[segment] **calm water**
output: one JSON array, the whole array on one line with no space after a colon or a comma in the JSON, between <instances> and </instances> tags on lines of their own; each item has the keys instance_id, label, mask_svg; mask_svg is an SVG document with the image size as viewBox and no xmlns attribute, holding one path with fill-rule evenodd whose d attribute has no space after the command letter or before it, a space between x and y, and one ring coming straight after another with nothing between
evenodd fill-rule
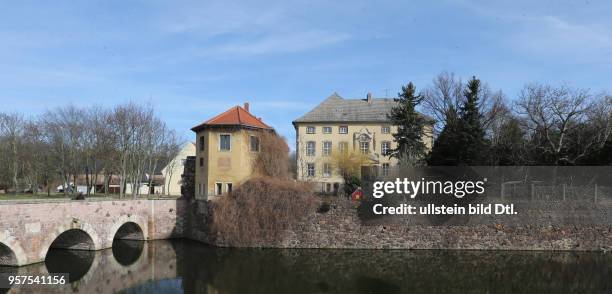
<instances>
[{"instance_id":1,"label":"calm water","mask_svg":"<svg viewBox=\"0 0 612 294\"><path fill-rule=\"evenodd\" d=\"M9 293L111 293L261 293L612 293L612 254L608 253L452 251L386 251L364 250L247 250L211 248L192 241L157 241L151 242L117 241L112 249L95 252L86 251L54 250L47 256L47 262L18 268L0 268L1 271L37 274L52 272L70 272L71 283L61 288L9 289ZM0 288L0 294L8 291Z\"/></svg>"}]
</instances>

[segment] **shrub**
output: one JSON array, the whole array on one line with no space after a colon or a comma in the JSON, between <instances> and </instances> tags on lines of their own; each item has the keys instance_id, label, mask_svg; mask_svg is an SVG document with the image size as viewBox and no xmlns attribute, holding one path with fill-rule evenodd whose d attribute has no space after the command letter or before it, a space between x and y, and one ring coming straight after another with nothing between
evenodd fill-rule
<instances>
[{"instance_id":1,"label":"shrub","mask_svg":"<svg viewBox=\"0 0 612 294\"><path fill-rule=\"evenodd\" d=\"M260 151L254 160L255 174L261 176L273 177L283 179L288 179L292 178L291 171L291 166L289 154L289 148L284 138L279 136L274 132L263 131L260 137Z\"/></svg>"},{"instance_id":2,"label":"shrub","mask_svg":"<svg viewBox=\"0 0 612 294\"><path fill-rule=\"evenodd\" d=\"M282 240L286 232L293 229L309 215L315 212L317 207L317 201L310 186L304 183L267 177L252 178L221 199L213 204L212 230L217 239L217 244L224 246L241 247L262 247L272 243L276 243Z\"/></svg>"}]
</instances>

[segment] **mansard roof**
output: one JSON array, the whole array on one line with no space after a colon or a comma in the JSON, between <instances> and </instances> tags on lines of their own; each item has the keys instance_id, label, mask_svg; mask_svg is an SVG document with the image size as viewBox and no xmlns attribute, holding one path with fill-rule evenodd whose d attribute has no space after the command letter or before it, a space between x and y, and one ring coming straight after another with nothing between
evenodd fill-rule
<instances>
[{"instance_id":1,"label":"mansard roof","mask_svg":"<svg viewBox=\"0 0 612 294\"><path fill-rule=\"evenodd\" d=\"M294 126L297 123L320 122L324 123L329 122L371 122L390 123L387 115L396 104L394 98L345 99L334 92L334 93L323 101L313 109L301 117L293 121Z\"/></svg>"}]
</instances>

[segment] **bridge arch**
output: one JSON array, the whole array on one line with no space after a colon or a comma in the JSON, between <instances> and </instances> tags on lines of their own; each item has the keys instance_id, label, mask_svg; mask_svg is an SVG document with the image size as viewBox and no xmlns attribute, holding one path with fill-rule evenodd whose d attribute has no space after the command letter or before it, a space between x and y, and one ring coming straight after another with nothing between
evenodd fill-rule
<instances>
[{"instance_id":1,"label":"bridge arch","mask_svg":"<svg viewBox=\"0 0 612 294\"><path fill-rule=\"evenodd\" d=\"M112 243L114 239L141 240L148 240L148 229L147 222L140 217L133 215L122 215L114 221L109 231L110 235L108 239L109 244L113 244Z\"/></svg>"},{"instance_id":2,"label":"bridge arch","mask_svg":"<svg viewBox=\"0 0 612 294\"><path fill-rule=\"evenodd\" d=\"M0 243L0 266L5 265L17 265L17 259L15 254L8 246L3 244L4 243Z\"/></svg>"},{"instance_id":3,"label":"bridge arch","mask_svg":"<svg viewBox=\"0 0 612 294\"><path fill-rule=\"evenodd\" d=\"M43 240L39 256L40 260L44 260L48 252L51 247L82 250L98 250L104 248L98 235L94 229L90 224L82 222L79 219L71 219L55 227L55 229Z\"/></svg>"},{"instance_id":4,"label":"bridge arch","mask_svg":"<svg viewBox=\"0 0 612 294\"><path fill-rule=\"evenodd\" d=\"M20 245L15 239L7 237L0 231L0 266L18 266L23 265L27 263L27 257L25 253Z\"/></svg>"}]
</instances>

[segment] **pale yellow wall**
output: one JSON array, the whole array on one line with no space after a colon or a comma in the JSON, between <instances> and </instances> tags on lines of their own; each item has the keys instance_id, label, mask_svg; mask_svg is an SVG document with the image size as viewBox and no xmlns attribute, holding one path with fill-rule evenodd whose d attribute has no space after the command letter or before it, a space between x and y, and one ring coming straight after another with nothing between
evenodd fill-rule
<instances>
[{"instance_id":1,"label":"pale yellow wall","mask_svg":"<svg viewBox=\"0 0 612 294\"><path fill-rule=\"evenodd\" d=\"M391 148L395 148L396 144L393 140L392 134L397 131L397 127L389 124L375 123L296 123L297 174L298 180L307 181L312 181L322 183L342 183L343 181L337 170L332 167L332 173L331 177L323 177L323 166L325 162L332 163L332 158L327 156L323 156L323 141L332 141L332 150L339 150L339 143L343 141L348 143L349 150L353 150L359 153L359 143L355 140L355 133L369 133L373 138L370 144L370 151L381 164L388 163L392 166L397 165L397 159L381 155L382 141L389 141L391 144ZM315 156L307 156L306 151L307 141L312 141L316 142L316 149ZM315 163L315 177L307 177L306 163ZM426 135L423 141L429 150L432 144L432 140L430 135ZM339 134L339 126L348 126L348 134ZM323 127L332 126L332 134L323 134ZM315 126L315 134L307 134L306 130L308 126ZM391 131L387 134L383 134L381 128L384 126L389 126ZM431 126L425 133L431 133Z\"/></svg>"},{"instance_id":2,"label":"pale yellow wall","mask_svg":"<svg viewBox=\"0 0 612 294\"><path fill-rule=\"evenodd\" d=\"M196 156L196 149L195 145L191 141L183 146L178 155L163 169L162 168L162 173L165 177L165 191L166 195L181 196L181 185L182 181L181 176L184 170L184 163L188 156Z\"/></svg>"},{"instance_id":3,"label":"pale yellow wall","mask_svg":"<svg viewBox=\"0 0 612 294\"><path fill-rule=\"evenodd\" d=\"M258 152L250 152L250 135L260 136L258 131L244 129L222 130L218 130L205 130L198 132L196 137L199 141L201 136L205 136L205 150L201 151L199 147L200 142L196 142L196 184L195 189L196 197L212 199L215 195L215 184L220 181L223 185L223 192L226 192L226 183L232 183L234 190L252 175L252 163ZM221 151L219 147L219 139L221 134L231 134L231 151ZM200 193L200 184L205 184L203 193ZM200 167L200 158L204 158L204 165Z\"/></svg>"}]
</instances>

